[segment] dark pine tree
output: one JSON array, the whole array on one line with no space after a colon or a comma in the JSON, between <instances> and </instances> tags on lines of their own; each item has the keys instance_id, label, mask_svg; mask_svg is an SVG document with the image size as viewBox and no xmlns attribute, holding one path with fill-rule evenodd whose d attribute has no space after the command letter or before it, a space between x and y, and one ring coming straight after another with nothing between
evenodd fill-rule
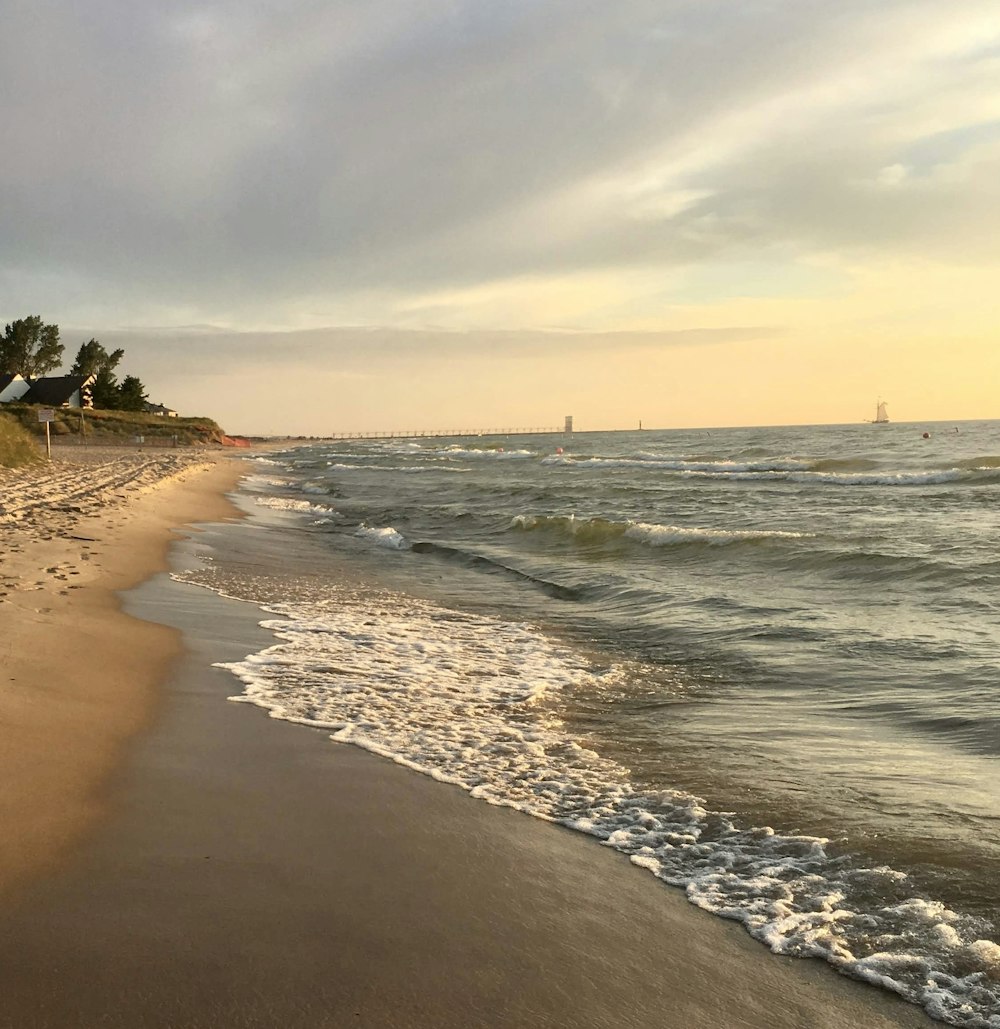
<instances>
[{"instance_id":1,"label":"dark pine tree","mask_svg":"<svg viewBox=\"0 0 1000 1029\"><path fill-rule=\"evenodd\" d=\"M143 384L139 378L135 376L129 375L124 377L118 390L119 398L119 409L134 412L140 412L144 410L148 398Z\"/></svg>"},{"instance_id":2,"label":"dark pine tree","mask_svg":"<svg viewBox=\"0 0 1000 1029\"><path fill-rule=\"evenodd\" d=\"M120 404L119 388L115 374L110 367L105 366L99 369L96 374L96 378L91 391L93 406L98 409L114 410L119 408Z\"/></svg>"}]
</instances>

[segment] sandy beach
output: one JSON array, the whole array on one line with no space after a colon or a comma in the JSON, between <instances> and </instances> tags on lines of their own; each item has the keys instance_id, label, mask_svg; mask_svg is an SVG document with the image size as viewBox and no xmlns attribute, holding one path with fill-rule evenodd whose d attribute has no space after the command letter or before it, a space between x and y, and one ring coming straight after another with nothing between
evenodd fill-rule
<instances>
[{"instance_id":1,"label":"sandy beach","mask_svg":"<svg viewBox=\"0 0 1000 1029\"><path fill-rule=\"evenodd\" d=\"M80 1027L467 1027L647 1026L842 1027L931 1026L923 1012L887 994L842 978L818 962L777 959L733 924L708 916L596 841L472 799L466 794L352 747L331 745L324 733L270 720L257 709L225 702L237 690L231 675L212 662L238 659L267 642L255 609L168 578L168 549L180 525L221 520L236 513L224 496L240 476L240 461L178 452L125 455L82 451L39 471L0 472L0 605L5 659L0 714L3 837L0 841L0 1026L21 1029Z\"/></svg>"},{"instance_id":2,"label":"sandy beach","mask_svg":"<svg viewBox=\"0 0 1000 1029\"><path fill-rule=\"evenodd\" d=\"M32 469L0 469L0 617L3 627L3 674L0 692L0 777L7 787L0 793L0 817L5 825L18 827L0 836L0 892L22 879L46 871L103 811L102 786L128 740L150 720L157 694L155 688L180 645L175 632L122 614L116 595L163 567L173 528L195 519L208 520L233 514L223 492L238 479L239 463L205 452L156 451L124 452L119 448L56 446L52 464Z\"/></svg>"}]
</instances>

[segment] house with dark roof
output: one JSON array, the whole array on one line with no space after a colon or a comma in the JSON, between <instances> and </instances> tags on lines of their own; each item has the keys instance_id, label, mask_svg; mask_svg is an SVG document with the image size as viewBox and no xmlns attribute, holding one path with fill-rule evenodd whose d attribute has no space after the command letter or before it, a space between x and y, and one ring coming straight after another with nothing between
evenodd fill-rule
<instances>
[{"instance_id":1,"label":"house with dark roof","mask_svg":"<svg viewBox=\"0 0 1000 1029\"><path fill-rule=\"evenodd\" d=\"M176 411L160 404L146 402L143 408L144 412L156 416L177 418L178 414Z\"/></svg>"},{"instance_id":2,"label":"house with dark roof","mask_svg":"<svg viewBox=\"0 0 1000 1029\"><path fill-rule=\"evenodd\" d=\"M89 376L57 376L40 378L31 382L27 391L17 398L21 403L41 405L48 407L66 407L89 408L93 407L92 388L96 376Z\"/></svg>"}]
</instances>

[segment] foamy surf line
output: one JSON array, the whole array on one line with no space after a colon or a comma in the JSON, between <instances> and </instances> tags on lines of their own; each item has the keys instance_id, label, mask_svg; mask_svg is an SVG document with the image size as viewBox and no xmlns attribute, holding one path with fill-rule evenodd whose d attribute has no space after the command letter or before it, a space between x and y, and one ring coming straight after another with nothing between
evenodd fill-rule
<instances>
[{"instance_id":1,"label":"foamy surf line","mask_svg":"<svg viewBox=\"0 0 1000 1029\"><path fill-rule=\"evenodd\" d=\"M224 664L246 687L234 700L259 706L276 718L330 730L334 741L356 745L441 781L459 785L474 797L591 834L670 885L681 886L696 906L739 922L777 954L820 957L843 973L892 990L952 1026L1000 1028L1000 946L983 936L991 928L917 894L904 873L831 853L826 839L778 834L768 827L743 827L733 815L709 810L699 798L674 790L648 791L630 781L627 770L566 735L559 717L559 700L579 687L593 688L611 671L594 668L579 655L530 626L456 611L391 593L298 582L293 596L274 603L266 581L239 579L212 567L174 577L256 605L273 617L261 622L280 642L238 662Z\"/></svg>"},{"instance_id":2,"label":"foamy surf line","mask_svg":"<svg viewBox=\"0 0 1000 1029\"><path fill-rule=\"evenodd\" d=\"M301 499L273 496L255 496L255 505L275 510L303 514L329 514L332 509L327 506L315 504Z\"/></svg>"},{"instance_id":3,"label":"foamy surf line","mask_svg":"<svg viewBox=\"0 0 1000 1029\"><path fill-rule=\"evenodd\" d=\"M750 542L798 540L813 538L811 533L776 530L750 529L723 529L692 526L661 525L632 521L617 521L600 518L579 518L574 515L554 516L528 514L518 514L511 519L508 529L525 531L550 530L578 540L600 542L624 538L653 547L680 544L724 545Z\"/></svg>"},{"instance_id":4,"label":"foamy surf line","mask_svg":"<svg viewBox=\"0 0 1000 1029\"><path fill-rule=\"evenodd\" d=\"M919 471L894 470L876 471L835 471L814 469L801 462L776 463L696 462L626 458L582 458L563 456L549 456L542 459L541 464L568 469L670 472L690 480L775 483L789 483L794 485L915 487L945 485L989 485L998 482L997 468L987 465Z\"/></svg>"}]
</instances>

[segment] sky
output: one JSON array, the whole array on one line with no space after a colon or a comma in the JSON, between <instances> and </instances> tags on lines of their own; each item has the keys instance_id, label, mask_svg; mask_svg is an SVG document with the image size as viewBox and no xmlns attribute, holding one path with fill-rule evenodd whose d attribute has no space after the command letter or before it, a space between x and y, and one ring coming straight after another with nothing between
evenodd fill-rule
<instances>
[{"instance_id":1,"label":"sky","mask_svg":"<svg viewBox=\"0 0 1000 1029\"><path fill-rule=\"evenodd\" d=\"M568 413L587 429L861 422L883 398L894 421L1000 417L1000 6L993 0L497 0L216 0L155 4L121 0L0 0L0 323L35 313L60 325L68 362L89 337L127 351L120 370L142 377L152 400L217 419L232 433L315 435L368 430L557 426Z\"/></svg>"}]
</instances>

